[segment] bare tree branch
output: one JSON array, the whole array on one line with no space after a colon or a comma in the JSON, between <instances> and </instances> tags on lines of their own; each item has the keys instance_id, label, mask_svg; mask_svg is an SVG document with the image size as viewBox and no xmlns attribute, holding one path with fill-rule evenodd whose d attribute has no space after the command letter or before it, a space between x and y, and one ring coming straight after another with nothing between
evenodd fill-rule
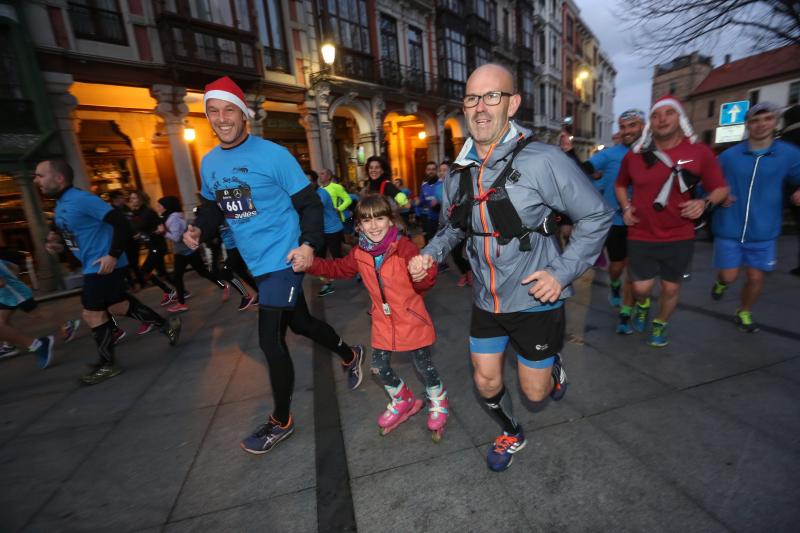
<instances>
[{"instance_id":1,"label":"bare tree branch","mask_svg":"<svg viewBox=\"0 0 800 533\"><path fill-rule=\"evenodd\" d=\"M623 21L637 51L649 57L654 63L673 59L677 56L697 50L709 55L724 32L733 31L751 42L755 52L791 44L800 44L800 1L794 0L622 0L616 15Z\"/></svg>"}]
</instances>

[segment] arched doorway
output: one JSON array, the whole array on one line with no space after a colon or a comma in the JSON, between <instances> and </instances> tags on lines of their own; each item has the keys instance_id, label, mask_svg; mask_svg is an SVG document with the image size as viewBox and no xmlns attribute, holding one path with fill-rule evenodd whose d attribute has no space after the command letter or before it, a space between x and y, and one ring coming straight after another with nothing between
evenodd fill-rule
<instances>
[{"instance_id":1,"label":"arched doorway","mask_svg":"<svg viewBox=\"0 0 800 533\"><path fill-rule=\"evenodd\" d=\"M121 132L116 123L110 120L82 120L78 139L90 174L89 181L92 192L105 197L111 190L142 188L139 178L134 157L134 151L129 138Z\"/></svg>"},{"instance_id":2,"label":"arched doorway","mask_svg":"<svg viewBox=\"0 0 800 533\"><path fill-rule=\"evenodd\" d=\"M450 116L445 120L444 145L445 158L451 162L455 160L459 153L465 141L466 137L465 129L463 125L462 118L457 116Z\"/></svg>"},{"instance_id":3,"label":"arched doorway","mask_svg":"<svg viewBox=\"0 0 800 533\"><path fill-rule=\"evenodd\" d=\"M392 170L393 178L398 178L412 191L418 192L424 177L425 166L427 161L437 161L439 157L438 136L433 119L422 111L412 114L404 114L402 110L390 111L386 116L383 125L390 166Z\"/></svg>"},{"instance_id":4,"label":"arched doorway","mask_svg":"<svg viewBox=\"0 0 800 533\"><path fill-rule=\"evenodd\" d=\"M345 97L336 101L331 105L328 116L331 123L333 144L332 148L333 172L341 181L350 183L356 186L364 177L362 167L365 159L377 152L375 144L376 135L371 123L367 106L363 101Z\"/></svg>"}]
</instances>

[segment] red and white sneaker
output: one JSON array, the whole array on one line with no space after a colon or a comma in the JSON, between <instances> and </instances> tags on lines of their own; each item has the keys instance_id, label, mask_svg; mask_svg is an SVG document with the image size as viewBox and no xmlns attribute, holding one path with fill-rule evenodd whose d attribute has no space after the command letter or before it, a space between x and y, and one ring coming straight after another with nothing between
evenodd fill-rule
<instances>
[{"instance_id":1,"label":"red and white sneaker","mask_svg":"<svg viewBox=\"0 0 800 533\"><path fill-rule=\"evenodd\" d=\"M164 307L174 302L177 295L175 291L173 290L168 293L164 293L160 302L160 306Z\"/></svg>"},{"instance_id":2,"label":"red and white sneaker","mask_svg":"<svg viewBox=\"0 0 800 533\"><path fill-rule=\"evenodd\" d=\"M112 334L113 338L114 345L118 344L123 340L126 335L126 331L119 327L115 327Z\"/></svg>"},{"instance_id":3,"label":"red and white sneaker","mask_svg":"<svg viewBox=\"0 0 800 533\"><path fill-rule=\"evenodd\" d=\"M170 313L176 313L185 312L189 310L188 306L184 303L176 302L169 306L166 310Z\"/></svg>"},{"instance_id":4,"label":"red and white sneaker","mask_svg":"<svg viewBox=\"0 0 800 533\"><path fill-rule=\"evenodd\" d=\"M143 322L140 326L137 331L137 335L143 335L157 328L156 327L155 325L151 323Z\"/></svg>"}]
</instances>

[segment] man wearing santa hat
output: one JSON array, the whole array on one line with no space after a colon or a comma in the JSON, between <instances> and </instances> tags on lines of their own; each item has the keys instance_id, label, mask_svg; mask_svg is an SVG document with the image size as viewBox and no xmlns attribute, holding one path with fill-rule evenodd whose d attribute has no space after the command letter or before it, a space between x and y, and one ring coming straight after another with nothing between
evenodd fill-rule
<instances>
[{"instance_id":1,"label":"man wearing santa hat","mask_svg":"<svg viewBox=\"0 0 800 533\"><path fill-rule=\"evenodd\" d=\"M726 199L728 191L720 166L709 147L695 142L696 137L680 102L671 95L657 100L650 110L650 122L645 128L643 134L623 160L614 189L626 224L629 228L628 237L629 266L636 301L631 322L635 330L642 332L646 330L651 303L650 298L656 276L660 278L659 308L651 327L648 344L657 348L668 345L667 328L669 318L677 305L681 280L688 278L694 247L694 220ZM692 198L697 184L702 184L702 189L709 192L705 198Z\"/></svg>"},{"instance_id":2,"label":"man wearing santa hat","mask_svg":"<svg viewBox=\"0 0 800 533\"><path fill-rule=\"evenodd\" d=\"M212 239L225 221L239 246L239 251L256 280L259 294L259 344L267 359L274 404L273 411L266 421L240 443L243 450L256 454L266 453L291 434L294 428L290 410L294 381L294 369L285 338L287 327L297 334L308 337L339 355L351 389L358 387L362 378L363 347L346 345L329 324L310 316L303 292L303 273L294 273L291 263L312 263L315 249L323 247L323 208L318 196L299 165L287 149L272 142L247 134L246 121L255 114L246 105L243 91L229 77L223 77L206 86L204 98L206 117L221 143L203 158L201 165L202 187L197 217L184 236L184 242L195 250L201 241Z\"/></svg>"}]
</instances>

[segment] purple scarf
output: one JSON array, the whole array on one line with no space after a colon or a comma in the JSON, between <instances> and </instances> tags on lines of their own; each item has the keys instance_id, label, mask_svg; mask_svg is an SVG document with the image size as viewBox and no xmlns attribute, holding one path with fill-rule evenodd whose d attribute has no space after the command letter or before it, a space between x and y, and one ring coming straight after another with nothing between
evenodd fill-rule
<instances>
[{"instance_id":1,"label":"purple scarf","mask_svg":"<svg viewBox=\"0 0 800 533\"><path fill-rule=\"evenodd\" d=\"M388 249L390 245L398 239L398 231L397 226L391 226L387 233L381 241L377 243L373 242L363 233L359 233L359 247L370 254L374 257L383 255Z\"/></svg>"}]
</instances>

